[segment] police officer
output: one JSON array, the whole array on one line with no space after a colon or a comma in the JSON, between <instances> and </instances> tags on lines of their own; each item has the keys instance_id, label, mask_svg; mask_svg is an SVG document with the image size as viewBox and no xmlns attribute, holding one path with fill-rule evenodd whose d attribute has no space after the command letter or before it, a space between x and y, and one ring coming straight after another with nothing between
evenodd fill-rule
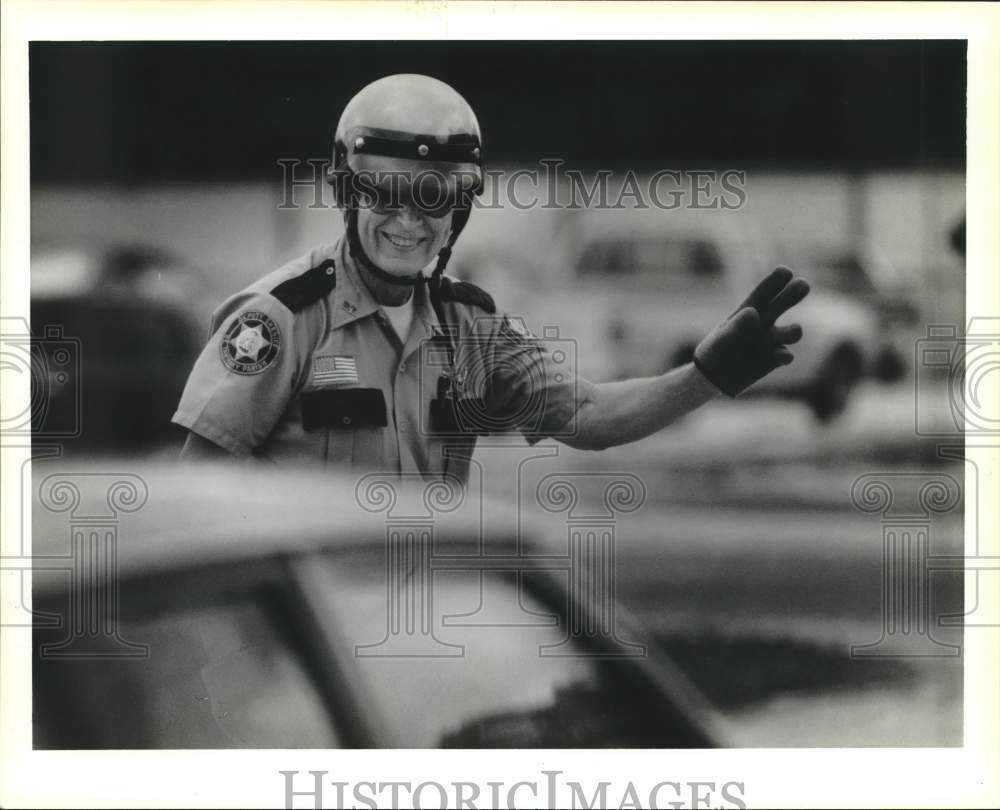
<instances>
[{"instance_id":1,"label":"police officer","mask_svg":"<svg viewBox=\"0 0 1000 810\"><path fill-rule=\"evenodd\" d=\"M793 357L787 347L802 337L799 325L775 326L776 319L805 296L809 285L778 267L696 349L693 362L658 377L594 384L576 375L568 352L557 350L531 335L520 320L498 312L492 297L479 288L443 274L484 180L479 124L467 102L448 85L427 76L399 75L383 78L362 89L346 106L336 130L333 160L328 176L345 218L345 236L334 245L314 249L227 300L214 314L211 338L192 372L173 420L189 430L183 457L245 456L282 464L309 464L397 474L452 475L465 481L477 435L520 429L530 443L551 435L574 448L599 449L645 438L721 392L733 396Z\"/></svg>"}]
</instances>

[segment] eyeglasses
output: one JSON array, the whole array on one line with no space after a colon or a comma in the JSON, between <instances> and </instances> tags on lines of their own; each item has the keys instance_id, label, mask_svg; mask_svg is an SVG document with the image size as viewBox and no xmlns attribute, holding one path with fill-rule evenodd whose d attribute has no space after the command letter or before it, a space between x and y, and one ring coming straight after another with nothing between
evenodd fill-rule
<instances>
[{"instance_id":1,"label":"eyeglasses","mask_svg":"<svg viewBox=\"0 0 1000 810\"><path fill-rule=\"evenodd\" d=\"M411 183L404 174L391 175L386 178L379 178L382 182L375 182L374 178L357 175L358 205L381 215L385 215L400 211L408 207L416 210L422 214L435 219L443 218L462 204L462 196L446 182L445 177L432 173L423 173L416 178L417 183Z\"/></svg>"},{"instance_id":2,"label":"eyeglasses","mask_svg":"<svg viewBox=\"0 0 1000 810\"><path fill-rule=\"evenodd\" d=\"M361 193L359 201L360 207L368 209L379 215L386 215L400 211L406 208L412 208L427 216L436 219L444 218L459 205L456 195L449 195L442 201L433 205L424 204L415 194L390 193L383 190Z\"/></svg>"}]
</instances>

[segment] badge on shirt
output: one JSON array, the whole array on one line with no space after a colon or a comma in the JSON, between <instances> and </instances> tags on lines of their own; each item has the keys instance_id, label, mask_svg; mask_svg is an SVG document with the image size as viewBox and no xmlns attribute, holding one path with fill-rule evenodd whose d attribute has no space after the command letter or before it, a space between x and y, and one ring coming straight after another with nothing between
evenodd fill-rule
<instances>
[{"instance_id":1,"label":"badge on shirt","mask_svg":"<svg viewBox=\"0 0 1000 810\"><path fill-rule=\"evenodd\" d=\"M221 357L225 366L238 374L249 375L260 373L273 363L279 352L281 343L280 331L274 321L265 313L257 311L247 311L240 315L226 331L221 344Z\"/></svg>"},{"instance_id":2,"label":"badge on shirt","mask_svg":"<svg viewBox=\"0 0 1000 810\"><path fill-rule=\"evenodd\" d=\"M511 317L504 315L499 332L500 337L516 342L535 341L536 337L530 332L521 318L515 317Z\"/></svg>"},{"instance_id":3,"label":"badge on shirt","mask_svg":"<svg viewBox=\"0 0 1000 810\"><path fill-rule=\"evenodd\" d=\"M352 356L330 355L314 356L312 368L312 382L317 387L324 387L338 385L357 385L359 381L358 376L356 358Z\"/></svg>"}]
</instances>

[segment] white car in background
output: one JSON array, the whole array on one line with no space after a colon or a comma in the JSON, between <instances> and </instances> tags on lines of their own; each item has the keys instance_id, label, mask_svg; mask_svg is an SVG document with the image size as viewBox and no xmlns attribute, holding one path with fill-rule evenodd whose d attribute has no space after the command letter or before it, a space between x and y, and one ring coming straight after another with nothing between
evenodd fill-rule
<instances>
[{"instance_id":1,"label":"white car in background","mask_svg":"<svg viewBox=\"0 0 1000 810\"><path fill-rule=\"evenodd\" d=\"M870 238L856 237L845 239L809 234L783 234L781 238L781 253L790 257L794 267L818 286L840 293L856 301L877 314L879 326L879 341L873 375L879 382L890 383L899 380L911 371L909 364L914 344L925 331L917 302L919 286L915 279L907 279Z\"/></svg>"},{"instance_id":2,"label":"white car in background","mask_svg":"<svg viewBox=\"0 0 1000 810\"><path fill-rule=\"evenodd\" d=\"M761 277L782 261L759 231L750 226L739 212L638 210L571 211L564 216L549 248L540 255L540 267L525 277L516 305L532 327L559 326L559 337L576 340L580 372L594 380L656 375L690 360L695 346L714 326L731 313ZM880 326L876 311L862 301L815 283L809 297L783 320L803 323L806 337L794 349L796 361L761 380L749 393L790 397L805 401L820 421L830 420L845 408L855 383L874 366Z\"/></svg>"}]
</instances>

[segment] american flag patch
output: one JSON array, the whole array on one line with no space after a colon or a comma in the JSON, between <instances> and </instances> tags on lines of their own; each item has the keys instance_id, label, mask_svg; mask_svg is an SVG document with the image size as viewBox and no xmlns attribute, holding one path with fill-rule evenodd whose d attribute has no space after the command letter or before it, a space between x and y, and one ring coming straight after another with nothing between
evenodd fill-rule
<instances>
[{"instance_id":1,"label":"american flag patch","mask_svg":"<svg viewBox=\"0 0 1000 810\"><path fill-rule=\"evenodd\" d=\"M356 360L354 356L316 356L313 360L313 383L318 386L325 385L352 385L358 383Z\"/></svg>"}]
</instances>

